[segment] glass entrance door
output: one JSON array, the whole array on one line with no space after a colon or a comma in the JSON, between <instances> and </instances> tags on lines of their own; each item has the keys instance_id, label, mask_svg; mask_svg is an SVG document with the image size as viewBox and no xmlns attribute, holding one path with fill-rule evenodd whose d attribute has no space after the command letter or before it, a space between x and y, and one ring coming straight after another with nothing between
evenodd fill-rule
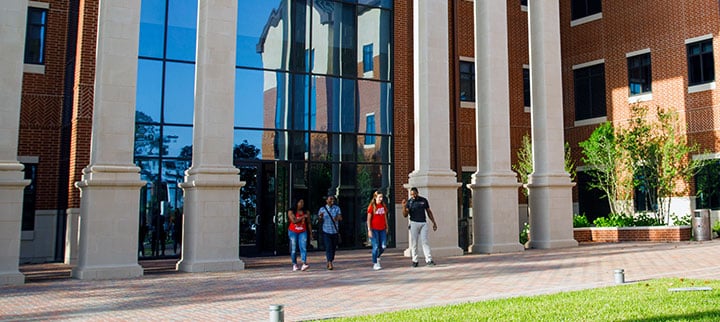
<instances>
[{"instance_id":1,"label":"glass entrance door","mask_svg":"<svg viewBox=\"0 0 720 322\"><path fill-rule=\"evenodd\" d=\"M240 191L239 205L240 227L240 256L264 256L288 253L288 243L286 210L288 202L289 172L289 167L287 163L273 161L269 162L258 161L256 162L243 162L238 165L240 178L245 184Z\"/></svg>"}]
</instances>

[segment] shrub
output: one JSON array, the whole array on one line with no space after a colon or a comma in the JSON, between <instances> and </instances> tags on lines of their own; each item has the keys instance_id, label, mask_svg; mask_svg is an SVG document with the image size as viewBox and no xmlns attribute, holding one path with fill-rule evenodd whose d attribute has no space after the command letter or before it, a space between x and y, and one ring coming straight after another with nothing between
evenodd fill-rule
<instances>
[{"instance_id":1,"label":"shrub","mask_svg":"<svg viewBox=\"0 0 720 322\"><path fill-rule=\"evenodd\" d=\"M633 226L660 226L664 224L654 216L651 215L645 212L642 212L634 218L633 222Z\"/></svg>"},{"instance_id":2,"label":"shrub","mask_svg":"<svg viewBox=\"0 0 720 322\"><path fill-rule=\"evenodd\" d=\"M585 214L574 214L573 217L573 227L576 228L586 227L590 227L590 223L587 218Z\"/></svg>"},{"instance_id":3,"label":"shrub","mask_svg":"<svg viewBox=\"0 0 720 322\"><path fill-rule=\"evenodd\" d=\"M670 216L673 226L687 226L691 225L691 220L692 220L690 215L686 215L682 217L679 217L673 213Z\"/></svg>"},{"instance_id":4,"label":"shrub","mask_svg":"<svg viewBox=\"0 0 720 322\"><path fill-rule=\"evenodd\" d=\"M593 223L596 227L626 227L633 226L634 221L631 215L619 214L612 213L607 217L600 217L594 220Z\"/></svg>"},{"instance_id":5,"label":"shrub","mask_svg":"<svg viewBox=\"0 0 720 322\"><path fill-rule=\"evenodd\" d=\"M520 244L524 245L529 239L529 233L530 227L528 223L526 221L523 226L523 228L521 232L520 231L519 240Z\"/></svg>"},{"instance_id":6,"label":"shrub","mask_svg":"<svg viewBox=\"0 0 720 322\"><path fill-rule=\"evenodd\" d=\"M720 221L716 221L712 227L712 231L715 232L715 233L720 235Z\"/></svg>"}]
</instances>

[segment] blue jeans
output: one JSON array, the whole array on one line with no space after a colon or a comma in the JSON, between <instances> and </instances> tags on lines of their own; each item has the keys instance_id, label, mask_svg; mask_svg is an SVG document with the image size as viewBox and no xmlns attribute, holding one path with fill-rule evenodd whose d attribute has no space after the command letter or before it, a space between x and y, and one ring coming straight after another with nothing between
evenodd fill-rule
<instances>
[{"instance_id":1,"label":"blue jeans","mask_svg":"<svg viewBox=\"0 0 720 322\"><path fill-rule=\"evenodd\" d=\"M324 233L323 231L323 236L325 249L326 259L329 262L333 262L335 257L335 254L338 243L338 234L332 234Z\"/></svg>"},{"instance_id":2,"label":"blue jeans","mask_svg":"<svg viewBox=\"0 0 720 322\"><path fill-rule=\"evenodd\" d=\"M300 233L298 233L288 230L289 241L290 247L290 255L292 264L297 264L297 255L296 250L299 246L301 259L302 263L306 263L307 256L307 252L306 248L307 244L307 239L308 235L307 231Z\"/></svg>"},{"instance_id":3,"label":"blue jeans","mask_svg":"<svg viewBox=\"0 0 720 322\"><path fill-rule=\"evenodd\" d=\"M377 259L382 255L386 247L387 237L386 230L378 230L372 229L372 236L371 240L372 246L372 261L374 264L377 263Z\"/></svg>"}]
</instances>

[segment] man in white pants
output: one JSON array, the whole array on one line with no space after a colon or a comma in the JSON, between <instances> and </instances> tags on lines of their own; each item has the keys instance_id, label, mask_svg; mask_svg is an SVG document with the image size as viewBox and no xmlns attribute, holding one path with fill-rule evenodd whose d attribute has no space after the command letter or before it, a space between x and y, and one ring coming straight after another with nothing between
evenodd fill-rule
<instances>
[{"instance_id":1,"label":"man in white pants","mask_svg":"<svg viewBox=\"0 0 720 322\"><path fill-rule=\"evenodd\" d=\"M425 260L427 267L436 265L432 259L431 250L428 241L428 230L426 217L429 218L433 225L433 231L437 231L437 225L434 218L427 199L418 195L418 188L412 187L410 191L411 198L407 202L404 198L402 201L403 213L404 218L410 216L409 220L410 238L410 247L413 267L418 267L418 238L422 244Z\"/></svg>"}]
</instances>

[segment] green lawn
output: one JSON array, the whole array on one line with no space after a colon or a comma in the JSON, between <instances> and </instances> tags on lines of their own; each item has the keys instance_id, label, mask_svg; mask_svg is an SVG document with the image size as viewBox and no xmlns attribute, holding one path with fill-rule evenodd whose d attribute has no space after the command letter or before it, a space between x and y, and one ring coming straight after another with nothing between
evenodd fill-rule
<instances>
[{"instance_id":1,"label":"green lawn","mask_svg":"<svg viewBox=\"0 0 720 322\"><path fill-rule=\"evenodd\" d=\"M675 278L646 281L610 287L540 296L514 298L412 310L335 320L336 321L720 321L720 280L688 280ZM674 288L697 288L710 287L711 291L669 291Z\"/></svg>"}]
</instances>

